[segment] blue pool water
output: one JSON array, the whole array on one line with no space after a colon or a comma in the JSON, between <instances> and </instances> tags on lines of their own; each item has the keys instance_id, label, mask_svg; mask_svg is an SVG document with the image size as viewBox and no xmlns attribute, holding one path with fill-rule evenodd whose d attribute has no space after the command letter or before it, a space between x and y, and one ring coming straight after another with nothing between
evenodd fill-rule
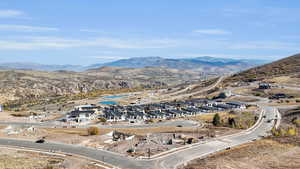
<instances>
[{"instance_id":1,"label":"blue pool water","mask_svg":"<svg viewBox=\"0 0 300 169\"><path fill-rule=\"evenodd\" d=\"M100 97L100 99L113 99L125 97L127 95L112 95L114 96L110 96Z\"/></svg>"},{"instance_id":2,"label":"blue pool water","mask_svg":"<svg viewBox=\"0 0 300 169\"><path fill-rule=\"evenodd\" d=\"M113 101L100 101L97 103L109 105L114 105L119 104L117 102Z\"/></svg>"}]
</instances>

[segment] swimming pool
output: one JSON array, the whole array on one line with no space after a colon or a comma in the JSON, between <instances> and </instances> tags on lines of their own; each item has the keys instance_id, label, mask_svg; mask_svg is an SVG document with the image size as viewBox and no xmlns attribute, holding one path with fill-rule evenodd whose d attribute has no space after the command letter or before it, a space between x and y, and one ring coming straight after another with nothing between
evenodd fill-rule
<instances>
[{"instance_id":1,"label":"swimming pool","mask_svg":"<svg viewBox=\"0 0 300 169\"><path fill-rule=\"evenodd\" d=\"M114 105L119 104L117 102L113 101L100 101L97 103L109 105Z\"/></svg>"},{"instance_id":2,"label":"swimming pool","mask_svg":"<svg viewBox=\"0 0 300 169\"><path fill-rule=\"evenodd\" d=\"M111 95L113 96L107 96L101 97L98 99L113 99L125 97L128 95Z\"/></svg>"}]
</instances>

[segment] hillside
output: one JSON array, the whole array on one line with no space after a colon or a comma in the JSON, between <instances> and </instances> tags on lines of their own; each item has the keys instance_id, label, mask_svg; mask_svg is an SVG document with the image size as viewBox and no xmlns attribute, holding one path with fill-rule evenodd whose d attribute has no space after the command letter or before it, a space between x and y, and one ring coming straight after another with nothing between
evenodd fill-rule
<instances>
[{"instance_id":1,"label":"hillside","mask_svg":"<svg viewBox=\"0 0 300 169\"><path fill-rule=\"evenodd\" d=\"M248 82L246 81L262 80L268 78L276 77L281 76L297 76L297 78L300 74L300 54L296 54L296 55L291 56L271 63L256 67L240 73L234 75L226 80L228 82L243 81Z\"/></svg>"},{"instance_id":2,"label":"hillside","mask_svg":"<svg viewBox=\"0 0 300 169\"><path fill-rule=\"evenodd\" d=\"M51 97L80 93L85 93L97 90L133 88L139 87L146 88L159 87L177 84L193 80L199 80L201 76L200 72L184 71L180 71L175 69L157 68L151 68L151 67L135 69L129 68L102 67L102 68L90 70L83 72L59 71L51 72L27 70L0 70L0 104L9 100L30 99L53 96Z\"/></svg>"}]
</instances>

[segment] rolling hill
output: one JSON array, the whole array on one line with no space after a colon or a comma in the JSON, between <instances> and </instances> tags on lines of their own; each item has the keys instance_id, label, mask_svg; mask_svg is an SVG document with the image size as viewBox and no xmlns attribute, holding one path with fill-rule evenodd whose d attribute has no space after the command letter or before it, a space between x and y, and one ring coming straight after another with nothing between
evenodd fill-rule
<instances>
[{"instance_id":1,"label":"rolling hill","mask_svg":"<svg viewBox=\"0 0 300 169\"><path fill-rule=\"evenodd\" d=\"M177 70L178 69L156 68L151 67L141 68L131 68L109 67L100 67L102 68L93 69L82 72L62 71L56 71L52 72L28 70L0 70L0 104L10 100L30 99L61 96L80 93L88 93L96 90L119 89L135 88L140 87L145 88L164 87L201 79L202 78L202 74L198 72Z\"/></svg>"}]
</instances>

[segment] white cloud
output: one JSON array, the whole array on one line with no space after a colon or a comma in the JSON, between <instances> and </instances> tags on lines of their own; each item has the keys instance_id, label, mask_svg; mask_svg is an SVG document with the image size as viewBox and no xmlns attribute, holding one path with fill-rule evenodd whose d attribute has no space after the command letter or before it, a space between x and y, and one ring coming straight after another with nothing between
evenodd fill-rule
<instances>
[{"instance_id":1,"label":"white cloud","mask_svg":"<svg viewBox=\"0 0 300 169\"><path fill-rule=\"evenodd\" d=\"M299 50L300 45L295 43L286 42L270 41L251 41L249 42L244 42L232 44L228 46L228 48L238 50L244 49L251 50Z\"/></svg>"},{"instance_id":2,"label":"white cloud","mask_svg":"<svg viewBox=\"0 0 300 169\"><path fill-rule=\"evenodd\" d=\"M29 32L44 32L55 31L59 31L59 29L58 28L46 27L31 26L25 25L12 25L4 24L0 24L0 31L12 31Z\"/></svg>"},{"instance_id":3,"label":"white cloud","mask_svg":"<svg viewBox=\"0 0 300 169\"><path fill-rule=\"evenodd\" d=\"M15 10L0 10L0 18L13 18L23 16L25 15L25 13L21 11Z\"/></svg>"},{"instance_id":4,"label":"white cloud","mask_svg":"<svg viewBox=\"0 0 300 169\"><path fill-rule=\"evenodd\" d=\"M198 30L194 30L193 32L202 34L213 35L224 35L231 34L231 32L225 30L219 29L196 29Z\"/></svg>"},{"instance_id":5,"label":"white cloud","mask_svg":"<svg viewBox=\"0 0 300 169\"><path fill-rule=\"evenodd\" d=\"M264 51L268 50L277 51L284 51L293 52L299 50L299 44L289 42L279 41L237 41L223 40L217 39L218 40L207 39L170 39L166 38L158 39L139 39L131 38L133 39L113 38L106 37L94 38L83 38L76 39L61 37L33 36L35 37L22 37L2 38L0 41L0 50L37 50L52 49L83 48L94 48L98 50L102 50L111 51L116 49L137 50L144 49L142 50L148 49L155 50L160 49L164 50L164 51L168 49L173 50L183 50L212 51L238 51L249 51L247 50ZM122 56L122 54L112 53L99 53L94 55L99 57L103 56Z\"/></svg>"},{"instance_id":6,"label":"white cloud","mask_svg":"<svg viewBox=\"0 0 300 169\"><path fill-rule=\"evenodd\" d=\"M147 40L141 39L128 39L106 38L84 39L72 39L56 37L23 37L23 38L0 40L0 49L11 49L26 50L49 49L62 49L66 48L89 47L100 47L104 48L125 49L137 49L158 48L166 48L178 46L175 40L163 39L151 39Z\"/></svg>"}]
</instances>

